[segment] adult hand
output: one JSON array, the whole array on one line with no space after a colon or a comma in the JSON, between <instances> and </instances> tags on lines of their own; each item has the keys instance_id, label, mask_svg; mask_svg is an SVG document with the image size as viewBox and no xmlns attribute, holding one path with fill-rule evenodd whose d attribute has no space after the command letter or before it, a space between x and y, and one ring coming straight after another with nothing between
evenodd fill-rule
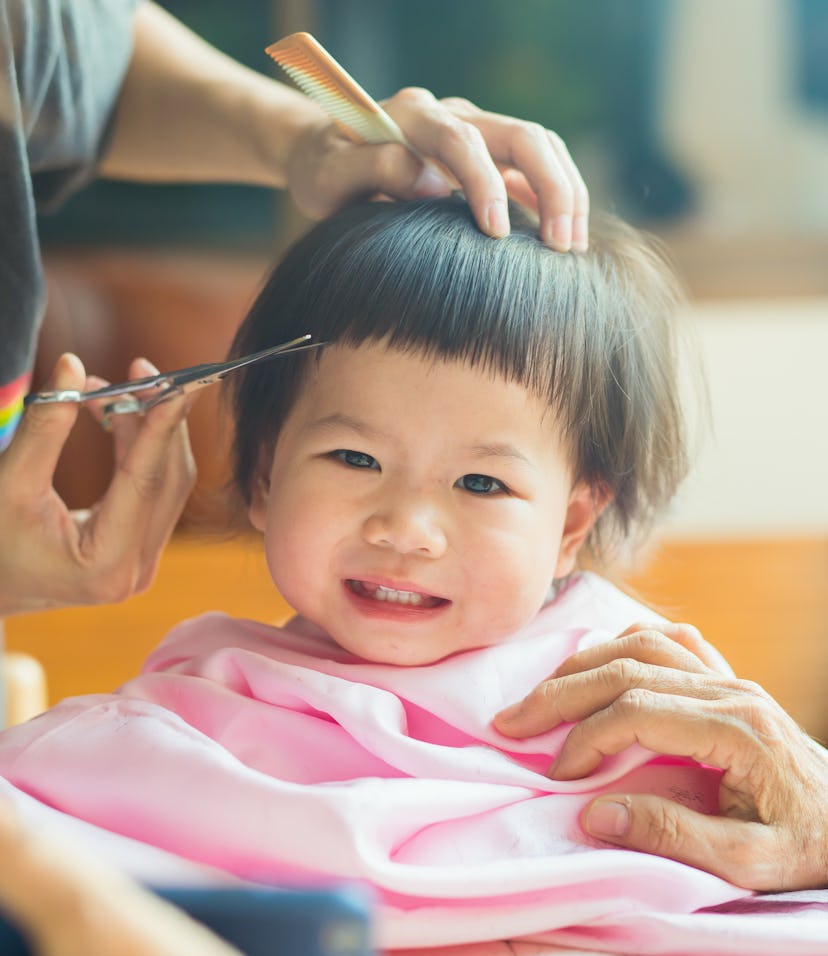
<instances>
[{"instance_id":1,"label":"adult hand","mask_svg":"<svg viewBox=\"0 0 828 956\"><path fill-rule=\"evenodd\" d=\"M400 144L355 145L343 136L319 105L292 88L245 67L210 46L155 3L145 2L135 12L133 52L100 168L102 175L143 181L240 182L288 188L298 208L312 218L322 218L353 199L376 193L403 199L445 194L458 185L464 192L480 229L494 237L508 234L507 194L538 212L542 241L561 251L586 249L588 239L588 192L561 138L539 125L484 111L459 97L437 100L429 91L408 87L383 104L413 145L430 161L426 165Z\"/></svg>"},{"instance_id":2,"label":"adult hand","mask_svg":"<svg viewBox=\"0 0 828 956\"><path fill-rule=\"evenodd\" d=\"M116 602L147 588L151 582L162 551L176 523L194 481L195 472L184 419L190 403L185 398L177 398L154 407L143 418L135 415L114 416L115 472L104 496L89 510L69 511L53 487L53 476L59 456L78 414L79 405L58 403L29 406L9 447L0 458L0 616L67 605ZM80 389L102 385L101 380L88 380L76 356L64 355L57 362L47 389ZM157 372L146 360L136 360L129 371L134 378ZM101 409L91 409L100 419Z\"/></svg>"},{"instance_id":3,"label":"adult hand","mask_svg":"<svg viewBox=\"0 0 828 956\"><path fill-rule=\"evenodd\" d=\"M523 700L495 717L496 728L509 737L533 736L565 722L576 722L549 773L553 779L568 780L587 776L607 756L636 743L659 754L682 755L721 769L718 817L701 814L669 800L645 794L616 793L594 799L580 817L585 831L606 842L671 858L701 868L739 885L756 890L788 890L828 886L828 753L808 737L773 699L756 684L726 676L716 669L715 658L696 630L685 625L650 626L635 625L616 640L573 655Z\"/></svg>"},{"instance_id":4,"label":"adult hand","mask_svg":"<svg viewBox=\"0 0 828 956\"><path fill-rule=\"evenodd\" d=\"M24 828L19 824L12 809L3 801L0 805L0 906L25 936L38 956L151 956L239 956L238 951L222 941L176 908L145 891L123 875L91 857L87 850Z\"/></svg>"},{"instance_id":5,"label":"adult hand","mask_svg":"<svg viewBox=\"0 0 828 956\"><path fill-rule=\"evenodd\" d=\"M467 100L456 98L438 100L425 89L407 88L382 104L410 141L429 160L425 164L400 144L352 145L330 123L319 123L298 139L287 168L288 187L299 209L314 217L324 216L353 197L376 191L400 199L446 194L457 186L463 190L480 229L497 238L509 234L507 195L537 211L539 218L539 233L543 241L559 251L587 249L589 200L586 187L561 137L540 125L481 110Z\"/></svg>"}]
</instances>

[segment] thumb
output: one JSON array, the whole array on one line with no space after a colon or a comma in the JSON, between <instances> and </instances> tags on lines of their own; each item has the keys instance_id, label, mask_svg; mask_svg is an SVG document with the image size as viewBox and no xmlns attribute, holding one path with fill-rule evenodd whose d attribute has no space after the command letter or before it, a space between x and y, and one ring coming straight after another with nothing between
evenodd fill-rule
<instances>
[{"instance_id":1,"label":"thumb","mask_svg":"<svg viewBox=\"0 0 828 956\"><path fill-rule=\"evenodd\" d=\"M4 465L23 476L28 488L40 489L51 487L57 462L78 415L80 405L75 403L55 402L29 405L23 415L14 438L4 454ZM86 380L85 370L79 358L71 353L64 353L57 361L43 390L83 390Z\"/></svg>"},{"instance_id":2,"label":"thumb","mask_svg":"<svg viewBox=\"0 0 828 956\"><path fill-rule=\"evenodd\" d=\"M675 860L698 868L745 887L760 889L762 869L760 861L773 856L773 830L761 824L725 817L705 815L673 801L647 794L601 795L586 806L581 815L581 825L588 834L605 842Z\"/></svg>"}]
</instances>

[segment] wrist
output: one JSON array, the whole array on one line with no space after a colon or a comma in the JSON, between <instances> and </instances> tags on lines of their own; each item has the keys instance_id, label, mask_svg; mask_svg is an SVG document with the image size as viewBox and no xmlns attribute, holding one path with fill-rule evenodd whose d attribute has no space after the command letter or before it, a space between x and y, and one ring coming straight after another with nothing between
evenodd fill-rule
<instances>
[{"instance_id":1,"label":"wrist","mask_svg":"<svg viewBox=\"0 0 828 956\"><path fill-rule=\"evenodd\" d=\"M307 97L274 80L265 80L266 86L258 91L258 101L250 111L256 118L251 131L256 138L250 151L251 158L258 163L253 182L279 188L288 188L293 172L301 163L300 157L306 152L305 144L316 137L320 131L330 125L330 120L321 108Z\"/></svg>"}]
</instances>

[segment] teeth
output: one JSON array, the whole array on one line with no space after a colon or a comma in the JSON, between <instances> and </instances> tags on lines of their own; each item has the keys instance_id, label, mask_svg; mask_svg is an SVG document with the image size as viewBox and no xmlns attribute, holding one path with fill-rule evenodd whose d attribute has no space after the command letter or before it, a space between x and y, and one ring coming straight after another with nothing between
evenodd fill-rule
<instances>
[{"instance_id":1,"label":"teeth","mask_svg":"<svg viewBox=\"0 0 828 956\"><path fill-rule=\"evenodd\" d=\"M349 579L346 584L353 592L366 598L386 603L428 609L436 608L451 603L445 599L427 593L396 589L371 583L357 579Z\"/></svg>"},{"instance_id":2,"label":"teeth","mask_svg":"<svg viewBox=\"0 0 828 956\"><path fill-rule=\"evenodd\" d=\"M376 600L402 604L419 605L423 602L420 594L414 592L404 591L378 586L373 594Z\"/></svg>"}]
</instances>

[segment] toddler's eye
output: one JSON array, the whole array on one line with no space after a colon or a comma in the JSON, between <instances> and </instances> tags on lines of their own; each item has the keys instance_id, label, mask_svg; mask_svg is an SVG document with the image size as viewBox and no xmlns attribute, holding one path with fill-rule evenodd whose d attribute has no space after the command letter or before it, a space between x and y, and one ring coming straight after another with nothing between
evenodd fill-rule
<instances>
[{"instance_id":1,"label":"toddler's eye","mask_svg":"<svg viewBox=\"0 0 828 956\"><path fill-rule=\"evenodd\" d=\"M456 484L463 489L478 495L492 495L502 493L507 491L506 486L501 482L493 477L481 474L467 474L458 479Z\"/></svg>"},{"instance_id":2,"label":"toddler's eye","mask_svg":"<svg viewBox=\"0 0 828 956\"><path fill-rule=\"evenodd\" d=\"M374 469L379 470L379 463L371 456L365 453L348 449L336 449L331 455L348 466L356 468Z\"/></svg>"}]
</instances>

